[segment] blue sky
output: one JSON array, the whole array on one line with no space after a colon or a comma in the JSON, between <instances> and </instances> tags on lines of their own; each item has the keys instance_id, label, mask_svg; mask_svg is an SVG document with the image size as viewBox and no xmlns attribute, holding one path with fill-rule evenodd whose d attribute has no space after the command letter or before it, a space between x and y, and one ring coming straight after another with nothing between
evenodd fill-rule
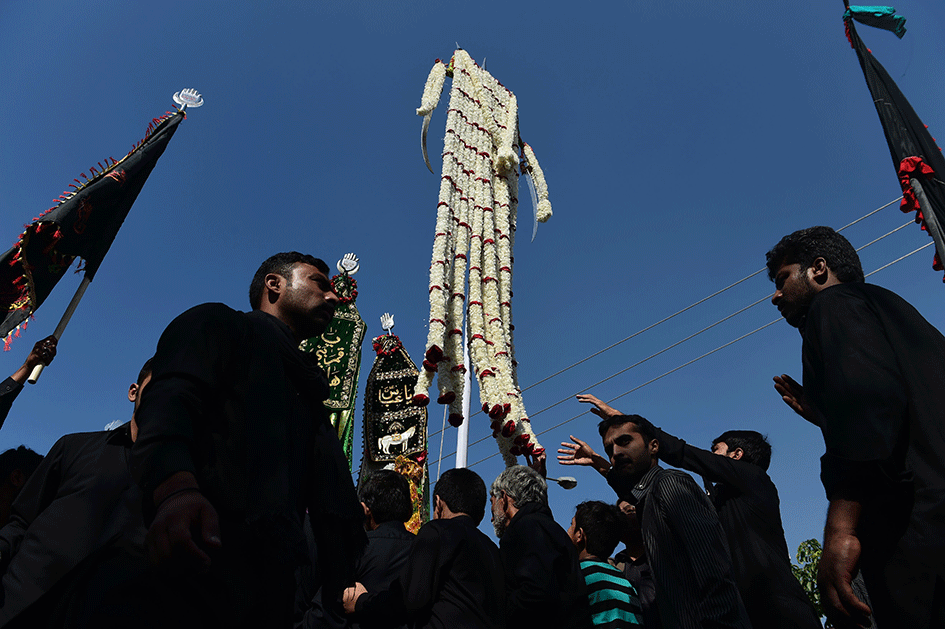
<instances>
[{"instance_id":1,"label":"blue sky","mask_svg":"<svg viewBox=\"0 0 945 629\"><path fill-rule=\"evenodd\" d=\"M457 42L518 96L522 137L534 147L545 173L555 214L533 242L517 241L513 308L521 383L532 384L763 268L765 251L787 232L817 223L840 227L899 197L899 186L856 56L844 38L840 1L785 8L743 0L721 3L659 2L548 3L316 2L10 3L0 14L6 97L0 103L0 231L9 242L79 174L107 156L121 157L142 137L150 119L172 107L171 94L187 86L201 91L207 104L189 114L146 185L60 344L59 356L38 384L23 391L0 434L0 450L24 443L44 453L62 433L93 430L131 415L126 390L170 319L198 302L217 301L246 310L248 282L259 263L273 252L296 249L334 261L351 250L361 257L358 306L372 337L381 333L378 316L393 312L398 334L415 361L422 357L426 334L427 284L439 179L424 168L418 144L421 119L414 115L433 59L449 58ZM800 378L800 337L780 322L613 402L704 448L726 428L753 428L768 434L775 450L770 474L779 486L788 545L820 535L826 506L819 478L820 433L795 416L774 393L770 377L785 372ZM596 419L568 397L770 294L772 287L763 274L524 393L526 407L538 433L577 416L539 438L550 452L571 433L597 444ZM945 7L929 1L896 5L908 20L906 38L861 26L859 32L935 135L945 133L945 87L937 61L945 56ZM609 400L777 318L777 310L767 301L590 390ZM941 330L942 273L932 272L929 248L870 278L900 293ZM35 341L53 331L80 278L65 278L3 361L12 374ZM556 519L566 527L579 501L613 496L595 472L550 464L550 475L577 475L577 490L550 489ZM931 241L913 224L860 252L867 273ZM843 232L859 247L910 221L893 205ZM430 160L439 172L446 94L430 125ZM489 483L502 469L496 455L474 467ZM469 450L470 464L497 452L488 438ZM472 442L489 434L487 418L472 417ZM370 343L365 343L362 382L374 361ZM440 430L441 410L431 405L430 432ZM431 465L436 466L438 435L430 443ZM454 451L455 431L449 429L445 455ZM527 197L519 211L530 221Z\"/></svg>"}]
</instances>

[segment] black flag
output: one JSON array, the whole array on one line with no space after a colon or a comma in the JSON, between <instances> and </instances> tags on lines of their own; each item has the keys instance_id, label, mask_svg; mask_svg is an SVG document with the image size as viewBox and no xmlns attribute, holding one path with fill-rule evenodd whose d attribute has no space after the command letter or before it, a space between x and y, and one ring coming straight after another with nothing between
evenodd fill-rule
<instances>
[{"instance_id":1,"label":"black flag","mask_svg":"<svg viewBox=\"0 0 945 629\"><path fill-rule=\"evenodd\" d=\"M175 111L153 120L146 136L126 157L91 170L93 175L70 185L73 189L60 196L58 204L47 210L26 227L14 247L0 256L0 312L3 318L0 328L0 335L8 345L11 333L39 307L77 256L83 260L86 277L92 279L149 175L185 115L183 111Z\"/></svg>"},{"instance_id":2,"label":"black flag","mask_svg":"<svg viewBox=\"0 0 945 629\"><path fill-rule=\"evenodd\" d=\"M935 241L936 252L933 262L933 269L943 270L942 262L945 258L945 237L942 229L945 224L945 158L928 130L893 80L860 39L853 24L853 15L849 9L844 17L848 39L856 51L884 131L894 165L901 183L904 197L901 206L903 212L916 211L916 219Z\"/></svg>"}]
</instances>

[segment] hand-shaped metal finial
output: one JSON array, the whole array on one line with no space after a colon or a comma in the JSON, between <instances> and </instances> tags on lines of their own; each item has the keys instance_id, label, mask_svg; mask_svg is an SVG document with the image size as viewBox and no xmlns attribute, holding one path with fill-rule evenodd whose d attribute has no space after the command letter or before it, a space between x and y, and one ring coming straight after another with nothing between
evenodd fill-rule
<instances>
[{"instance_id":1,"label":"hand-shaped metal finial","mask_svg":"<svg viewBox=\"0 0 945 629\"><path fill-rule=\"evenodd\" d=\"M357 256L353 253L347 253L343 258L336 263L336 267L339 273L345 273L349 275L353 275L359 271L359 261Z\"/></svg>"},{"instance_id":2,"label":"hand-shaped metal finial","mask_svg":"<svg viewBox=\"0 0 945 629\"><path fill-rule=\"evenodd\" d=\"M182 110L188 107L194 108L202 106L204 102L200 94L194 88L188 88L174 94L173 99L177 104L181 105Z\"/></svg>"},{"instance_id":3,"label":"hand-shaped metal finial","mask_svg":"<svg viewBox=\"0 0 945 629\"><path fill-rule=\"evenodd\" d=\"M395 326L393 314L385 313L380 318L381 325L387 334L390 334L390 330Z\"/></svg>"}]
</instances>

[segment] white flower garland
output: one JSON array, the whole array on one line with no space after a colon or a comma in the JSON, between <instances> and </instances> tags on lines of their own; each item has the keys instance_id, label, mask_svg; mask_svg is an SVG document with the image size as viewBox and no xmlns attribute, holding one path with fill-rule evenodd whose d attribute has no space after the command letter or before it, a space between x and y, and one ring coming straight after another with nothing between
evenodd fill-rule
<instances>
[{"instance_id":1,"label":"white flower garland","mask_svg":"<svg viewBox=\"0 0 945 629\"><path fill-rule=\"evenodd\" d=\"M483 411L489 415L498 446L507 465L515 464L518 455L543 453L526 415L517 376L512 333L512 256L517 209L519 150L517 98L471 59L466 51L456 50L449 67L437 61L427 79L418 115L429 115L438 105L446 74L453 69L443 157L443 165L430 276L430 323L423 369L414 392L415 402L425 404L436 372L440 403L449 404L450 422L457 426L462 420L461 409L465 368L475 368ZM544 177L531 148L522 143L524 155L539 194L539 219L543 222L552 215ZM468 323L469 366L463 363L462 338L464 307ZM464 290L467 271L469 279L468 302Z\"/></svg>"}]
</instances>

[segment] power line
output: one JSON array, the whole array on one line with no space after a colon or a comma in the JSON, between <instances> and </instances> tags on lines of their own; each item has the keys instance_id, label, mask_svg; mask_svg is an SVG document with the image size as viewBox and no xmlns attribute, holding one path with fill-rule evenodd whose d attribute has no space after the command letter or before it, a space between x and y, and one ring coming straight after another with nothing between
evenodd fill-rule
<instances>
[{"instance_id":1,"label":"power line","mask_svg":"<svg viewBox=\"0 0 945 629\"><path fill-rule=\"evenodd\" d=\"M765 271L765 267L712 294L677 312L632 334L626 338L586 357L573 364L522 389L524 392L565 372L655 327L692 308ZM602 384L652 359L738 315L768 299L767 295L760 299L673 344L614 374L579 391L582 392ZM911 220L890 231L858 248L857 251L861 251L887 237L912 224ZM898 198L880 207L843 226L837 231L841 231L886 208L903 197ZM530 415L534 417L571 399L567 397ZM428 438L440 434L442 430L428 435ZM481 410L470 415L470 419L480 414ZM485 440L481 439L468 445L473 446Z\"/></svg>"},{"instance_id":2,"label":"power line","mask_svg":"<svg viewBox=\"0 0 945 629\"><path fill-rule=\"evenodd\" d=\"M760 327L680 365L607 401L612 402L679 370L758 332L780 321L780 317ZM925 249L934 244L934 242L930 242L880 267L864 276L868 277ZM536 436L543 435L583 416L590 411L585 411L556 425L539 432ZM496 456L500 453L494 453L466 467L472 467ZM478 443L486 439L481 439Z\"/></svg>"}]
</instances>

